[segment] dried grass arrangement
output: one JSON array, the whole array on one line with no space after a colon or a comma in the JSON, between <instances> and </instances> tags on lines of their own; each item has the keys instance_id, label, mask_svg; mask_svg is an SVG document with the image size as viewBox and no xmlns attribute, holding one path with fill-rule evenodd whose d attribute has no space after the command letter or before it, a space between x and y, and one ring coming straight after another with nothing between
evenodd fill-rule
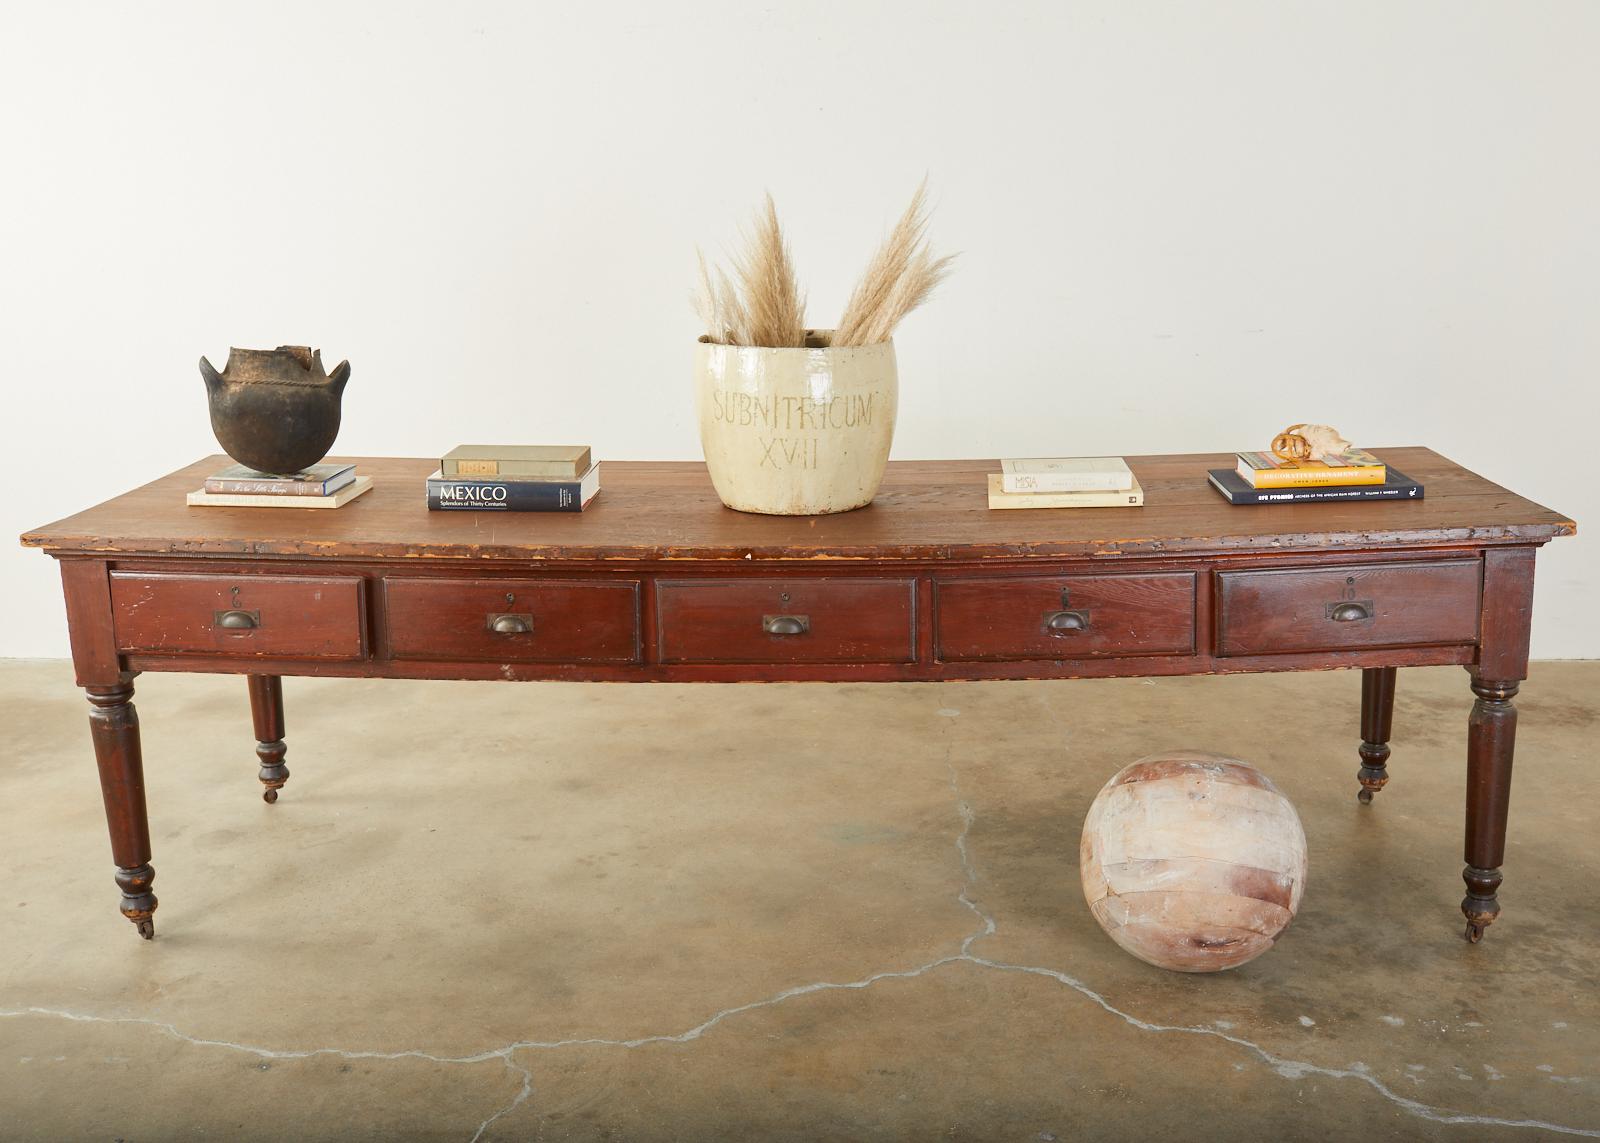
<instances>
[{"instance_id":1,"label":"dried grass arrangement","mask_svg":"<svg viewBox=\"0 0 1600 1143\"><path fill-rule=\"evenodd\" d=\"M781 348L807 346L808 332L804 316L805 302L770 193L753 226L742 235L743 249L734 257L732 275L720 266L710 267L702 254L699 258L699 286L694 296L695 307L706 327L706 340L720 344ZM925 302L950 271L955 255L935 257L927 241L928 210L925 181L917 190L908 208L874 255L853 292L829 343L836 347L871 345L888 341L901 320Z\"/></svg>"}]
</instances>

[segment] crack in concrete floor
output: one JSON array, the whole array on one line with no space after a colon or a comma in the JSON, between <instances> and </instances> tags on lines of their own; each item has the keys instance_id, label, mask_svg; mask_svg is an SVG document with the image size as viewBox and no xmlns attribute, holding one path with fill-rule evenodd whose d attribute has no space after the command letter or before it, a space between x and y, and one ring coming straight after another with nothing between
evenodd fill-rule
<instances>
[{"instance_id":1,"label":"crack in concrete floor","mask_svg":"<svg viewBox=\"0 0 1600 1143\"><path fill-rule=\"evenodd\" d=\"M960 826L954 841L963 877L957 900L978 918L978 926L960 942L959 952L907 969L885 970L848 982L821 981L790 987L766 997L720 1010L685 1031L628 1038L582 1037L551 1041L522 1040L471 1055L441 1056L417 1048L391 1052L331 1048L281 1049L188 1035L171 1023L142 1016L108 1017L50 1008L0 1009L0 1017L46 1016L74 1022L143 1025L192 1046L230 1050L273 1061L332 1056L348 1060L421 1060L443 1065L474 1065L497 1059L522 1084L514 1096L477 1125L468 1143L477 1143L493 1125L527 1103L536 1093L532 1069L513 1059L519 1052L556 1050L582 1046L633 1049L655 1044L688 1043L733 1017L823 992L866 989L882 981L914 979L949 965L963 963L994 971L1037 976L1057 982L1139 1031L1213 1037L1242 1049L1284 1079L1297 1080L1310 1076L1359 1081L1408 1114L1439 1124L1532 1129L1579 1137L1600 1138L1600 1128L1585 1128L1536 1119L1513 1119L1450 1111L1400 1094L1360 1063L1340 1069L1278 1055L1256 1042L1216 1027L1159 1024L1146 1021L1112 1004L1104 995L1068 973L1044 966L997 961L971 952L974 942L999 932L997 920L968 894L980 878L967 843L977 815L962 794L952 750L947 743L944 760Z\"/></svg>"}]
</instances>

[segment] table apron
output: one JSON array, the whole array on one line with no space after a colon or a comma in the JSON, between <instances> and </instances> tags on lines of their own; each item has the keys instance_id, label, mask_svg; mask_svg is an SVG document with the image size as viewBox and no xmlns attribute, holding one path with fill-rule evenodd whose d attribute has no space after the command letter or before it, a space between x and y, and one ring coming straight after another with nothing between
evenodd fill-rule
<instances>
[{"instance_id":1,"label":"table apron","mask_svg":"<svg viewBox=\"0 0 1600 1143\"><path fill-rule=\"evenodd\" d=\"M109 618L120 670L335 677L633 682L916 681L1168 676L1476 663L1485 551L1453 546L1417 549L1076 560L820 561L731 565L723 561L564 565L265 559L154 556L91 562L116 585ZM332 653L301 654L295 623L354 633ZM243 626L211 635L206 628L224 617ZM350 582L361 588L333 597L329 589Z\"/></svg>"}]
</instances>

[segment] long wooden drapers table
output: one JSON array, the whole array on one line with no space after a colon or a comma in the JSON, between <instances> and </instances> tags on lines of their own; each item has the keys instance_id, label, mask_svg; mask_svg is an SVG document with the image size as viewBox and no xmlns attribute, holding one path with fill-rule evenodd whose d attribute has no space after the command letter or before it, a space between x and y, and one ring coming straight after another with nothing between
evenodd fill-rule
<instances>
[{"instance_id":1,"label":"long wooden drapers table","mask_svg":"<svg viewBox=\"0 0 1600 1143\"><path fill-rule=\"evenodd\" d=\"M1471 673L1465 859L1467 938L1476 941L1497 915L1517 714L1512 700L1526 674L1536 550L1575 525L1424 448L1395 448L1379 455L1426 486L1425 500L1230 507L1207 486L1205 472L1230 460L1220 455L1129 458L1148 496L1145 508L989 512L984 480L997 461L893 462L875 503L857 512L817 518L752 517L722 507L700 463L605 463L601 496L583 514L428 513L422 483L433 461L351 458L377 482L369 494L339 510L187 508L183 497L228 461L212 457L21 538L60 560L77 682L86 692L123 914L150 938L156 901L133 678L146 670L246 674L265 799L274 802L286 781L282 675L528 680L656 681L1033 679L1362 668L1359 796L1366 803L1384 786L1397 667L1459 663Z\"/></svg>"}]
</instances>

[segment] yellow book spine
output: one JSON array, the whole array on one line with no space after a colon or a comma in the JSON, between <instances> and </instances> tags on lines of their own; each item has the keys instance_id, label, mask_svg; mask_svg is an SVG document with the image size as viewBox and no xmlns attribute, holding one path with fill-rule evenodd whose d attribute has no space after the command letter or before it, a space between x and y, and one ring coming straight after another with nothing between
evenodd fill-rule
<instances>
[{"instance_id":1,"label":"yellow book spine","mask_svg":"<svg viewBox=\"0 0 1600 1143\"><path fill-rule=\"evenodd\" d=\"M1367 485L1382 485L1386 478L1386 470L1383 466L1357 468L1279 469L1252 471L1248 477L1256 488L1292 488Z\"/></svg>"}]
</instances>

